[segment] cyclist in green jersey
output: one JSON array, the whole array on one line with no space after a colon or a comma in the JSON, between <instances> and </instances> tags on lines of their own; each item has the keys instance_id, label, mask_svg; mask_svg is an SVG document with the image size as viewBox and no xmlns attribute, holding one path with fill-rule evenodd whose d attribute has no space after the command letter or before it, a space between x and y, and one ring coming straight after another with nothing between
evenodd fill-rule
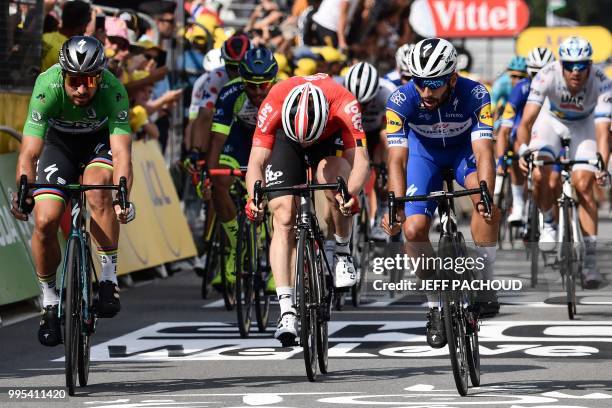
<instances>
[{"instance_id":1,"label":"cyclist in green jersey","mask_svg":"<svg viewBox=\"0 0 612 408\"><path fill-rule=\"evenodd\" d=\"M251 148L252 138L257 122L258 109L276 80L278 65L271 51L263 47L259 47L247 51L239 66L240 77L232 80L223 87L216 102L212 126L212 138L207 162L211 168L222 166L236 169L242 166L247 166ZM236 208L230 196L231 176L215 176L213 180L215 191L213 198L215 209L230 242L230 252L225 265L225 273L229 283L235 282L235 264L238 224ZM274 294L276 289L271 274L266 286L266 292ZM217 274L210 284L217 289L221 288L221 275Z\"/></svg>"},{"instance_id":2,"label":"cyclist in green jersey","mask_svg":"<svg viewBox=\"0 0 612 408\"><path fill-rule=\"evenodd\" d=\"M94 37L76 36L66 41L62 46L58 63L39 75L35 84L23 133L23 139L16 170L17 184L21 175L27 175L28 182L64 185L78 182L81 175L83 184L118 184L120 177L125 176L131 189L132 181L131 146L130 127L128 121L128 101L126 89L106 68L106 59L102 44ZM61 190L52 188L34 190L27 200L27 208L22 212L18 209L16 195L13 196L11 213L18 219L27 220L29 212L33 211L35 225L31 244L35 267L43 294L43 307L38 336L42 345L55 346L61 342L60 324L57 316L59 299L56 289L56 273L61 256L57 233L61 217L64 212L67 198ZM131 202L123 212L109 190L93 190L87 192L86 197L91 214L90 231L98 246L97 251L102 265L96 310L99 317L113 317L120 309L116 272L119 223L127 223L135 218L135 209Z\"/></svg>"}]
</instances>

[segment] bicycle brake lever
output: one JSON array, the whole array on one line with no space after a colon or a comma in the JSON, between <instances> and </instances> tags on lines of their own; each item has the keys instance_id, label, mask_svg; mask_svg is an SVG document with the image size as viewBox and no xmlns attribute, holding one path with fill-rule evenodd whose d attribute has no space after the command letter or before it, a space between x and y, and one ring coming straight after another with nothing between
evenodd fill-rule
<instances>
[{"instance_id":1,"label":"bicycle brake lever","mask_svg":"<svg viewBox=\"0 0 612 408\"><path fill-rule=\"evenodd\" d=\"M23 213L23 207L24 207L27 196L28 189L27 188L27 176L25 175L21 175L20 180L20 182L18 192L18 210Z\"/></svg>"},{"instance_id":2,"label":"bicycle brake lever","mask_svg":"<svg viewBox=\"0 0 612 408\"><path fill-rule=\"evenodd\" d=\"M259 207L262 201L262 196L261 187L262 181L258 179L255 183L254 188L254 196L253 201L256 207Z\"/></svg>"},{"instance_id":3,"label":"bicycle brake lever","mask_svg":"<svg viewBox=\"0 0 612 408\"><path fill-rule=\"evenodd\" d=\"M481 180L480 182L481 198L481 203L484 205L485 213L491 216L492 214L491 200L488 189L487 184L485 180Z\"/></svg>"},{"instance_id":4,"label":"bicycle brake lever","mask_svg":"<svg viewBox=\"0 0 612 408\"><path fill-rule=\"evenodd\" d=\"M388 193L388 202L389 222L389 227L392 227L396 222L396 218L395 220L396 215L395 202L395 195L392 191Z\"/></svg>"},{"instance_id":5,"label":"bicycle brake lever","mask_svg":"<svg viewBox=\"0 0 612 408\"><path fill-rule=\"evenodd\" d=\"M351 195L349 194L348 189L346 183L342 177L338 175L337 180L338 186L338 190L340 193L344 202L346 203L347 202L351 199Z\"/></svg>"},{"instance_id":6,"label":"bicycle brake lever","mask_svg":"<svg viewBox=\"0 0 612 408\"><path fill-rule=\"evenodd\" d=\"M125 176L121 176L119 183L119 188L117 196L119 203L120 208L124 211L126 210L127 206L128 199L127 196L127 180Z\"/></svg>"}]
</instances>

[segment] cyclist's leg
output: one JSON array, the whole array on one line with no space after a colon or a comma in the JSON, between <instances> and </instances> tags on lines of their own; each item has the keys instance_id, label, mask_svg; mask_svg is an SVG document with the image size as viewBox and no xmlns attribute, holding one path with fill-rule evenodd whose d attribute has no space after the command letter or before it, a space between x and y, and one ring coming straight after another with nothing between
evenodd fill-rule
<instances>
[{"instance_id":1,"label":"cyclist's leg","mask_svg":"<svg viewBox=\"0 0 612 408\"><path fill-rule=\"evenodd\" d=\"M297 336L297 323L296 312L293 306L295 302L295 264L296 242L295 233L293 229L296 209L294 203L296 197L281 192L268 194L269 201L268 208L272 215L273 232L270 244L270 264L276 284L276 291L280 307L280 316L275 337L285 343L287 337ZM284 137L277 137L275 144L265 171L266 185L271 186L286 187L306 183L306 168L303 149L298 145L289 141Z\"/></svg>"},{"instance_id":2,"label":"cyclist's leg","mask_svg":"<svg viewBox=\"0 0 612 408\"><path fill-rule=\"evenodd\" d=\"M36 203L33 213L34 223L31 246L35 269L43 296L43 309L38 334L39 340L43 345L54 346L61 342L61 330L59 321L57 317L58 305L60 300L56 288L56 272L61 261L61 252L57 235L60 221L65 209L66 196L58 189L38 189L33 192ZM47 136L47 142L38 162L37 168L36 183L64 184L76 181L78 174L72 155L67 146L57 140L57 135L51 130Z\"/></svg>"},{"instance_id":3,"label":"cyclist's leg","mask_svg":"<svg viewBox=\"0 0 612 408\"><path fill-rule=\"evenodd\" d=\"M544 222L544 226L540 235L539 245L541 250L546 251L553 251L556 245L555 201L558 196L556 193L559 180L558 173L550 166L535 167L533 174L534 190L534 198L538 207L543 214ZM528 148L538 151L538 159L553 159L557 157L562 147L560 141L560 136L568 130L563 124L546 113L542 113L538 117L532 129L532 138Z\"/></svg>"},{"instance_id":4,"label":"cyclist's leg","mask_svg":"<svg viewBox=\"0 0 612 408\"><path fill-rule=\"evenodd\" d=\"M597 268L596 257L596 251L598 219L598 211L595 196L595 181L596 167L588 165L575 165L572 172L572 183L575 188L579 204L578 211L579 218L585 243L585 254L583 272L585 288L595 289L602 283L603 279ZM597 156L597 148L594 133L594 125L591 119L579 124L571 127L572 139L570 150L573 159L591 159Z\"/></svg>"}]
</instances>

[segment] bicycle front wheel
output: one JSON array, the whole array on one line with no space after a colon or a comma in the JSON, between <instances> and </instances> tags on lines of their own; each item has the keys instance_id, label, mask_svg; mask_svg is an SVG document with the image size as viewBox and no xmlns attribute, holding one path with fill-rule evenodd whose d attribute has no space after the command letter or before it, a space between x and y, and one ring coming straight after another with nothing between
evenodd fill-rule
<instances>
[{"instance_id":1,"label":"bicycle front wheel","mask_svg":"<svg viewBox=\"0 0 612 408\"><path fill-rule=\"evenodd\" d=\"M67 260L64 272L64 280L66 287L64 322L65 371L66 385L70 396L75 395L75 389L78 369L79 349L79 343L81 336L81 310L82 294L80 288L80 268L81 264L80 243L79 238L71 238L68 244L66 255Z\"/></svg>"},{"instance_id":2,"label":"bicycle front wheel","mask_svg":"<svg viewBox=\"0 0 612 408\"><path fill-rule=\"evenodd\" d=\"M236 258L236 265L235 269L236 277L236 306L238 325L241 337L248 337L250 332L252 308L254 300L254 291L255 275L257 268L257 254L255 225L247 221L245 215L239 216L239 232L237 237Z\"/></svg>"},{"instance_id":3,"label":"bicycle front wheel","mask_svg":"<svg viewBox=\"0 0 612 408\"><path fill-rule=\"evenodd\" d=\"M459 309L461 307L460 303L456 302L453 293L445 293L443 296L443 318L450 355L452 369L456 387L461 396L467 395L468 385L468 374L469 372L467 360L466 341L465 324L462 319L462 315Z\"/></svg>"},{"instance_id":4,"label":"bicycle front wheel","mask_svg":"<svg viewBox=\"0 0 612 408\"><path fill-rule=\"evenodd\" d=\"M576 266L577 262L577 256L575 253L575 245L572 238L571 227L571 220L570 209L566 203L562 208L564 222L563 223L563 231L562 229L563 238L561 242L561 272L562 276L565 281L565 285L567 301L568 316L570 320L574 320L576 313L576 286L577 270Z\"/></svg>"},{"instance_id":5,"label":"bicycle front wheel","mask_svg":"<svg viewBox=\"0 0 612 408\"><path fill-rule=\"evenodd\" d=\"M79 385L83 387L87 385L88 381L90 362L91 336L94 331L96 317L93 312L93 307L92 273L93 267L90 262L91 256L88 244L86 248L85 266L83 269L84 288L86 288L86 295L81 302L83 311L87 310L87 314L83 313L83 330L80 331L78 346L78 371ZM86 314L88 320L84 320Z\"/></svg>"},{"instance_id":6,"label":"bicycle front wheel","mask_svg":"<svg viewBox=\"0 0 612 408\"><path fill-rule=\"evenodd\" d=\"M266 220L259 227L259 232L255 234L257 238L256 243L258 245L258 252L257 267L255 281L256 286L255 295L255 306L256 318L259 332L265 332L267 328L269 320L270 296L266 292L266 279L271 273L269 258L270 236ZM260 242L259 240L260 234L264 234Z\"/></svg>"},{"instance_id":7,"label":"bicycle front wheel","mask_svg":"<svg viewBox=\"0 0 612 408\"><path fill-rule=\"evenodd\" d=\"M477 315L471 311L466 317L466 334L465 338L466 342L467 362L468 362L469 374L472 385L476 387L480 386L480 363L478 329L479 331Z\"/></svg>"},{"instance_id":8,"label":"bicycle front wheel","mask_svg":"<svg viewBox=\"0 0 612 408\"><path fill-rule=\"evenodd\" d=\"M538 282L538 273L539 251L539 213L536 205L532 198L529 209L529 235L528 239L529 251L531 258L531 264L530 268L531 274L531 287L535 287Z\"/></svg>"},{"instance_id":9,"label":"bicycle front wheel","mask_svg":"<svg viewBox=\"0 0 612 408\"><path fill-rule=\"evenodd\" d=\"M314 273L311 243L307 234L306 228L299 231L297 247L296 280L296 292L298 295L298 308L300 324L300 342L303 349L303 355L308 379L312 382L316 380L317 354L317 333L318 329L317 322L316 304L312 277Z\"/></svg>"}]
</instances>

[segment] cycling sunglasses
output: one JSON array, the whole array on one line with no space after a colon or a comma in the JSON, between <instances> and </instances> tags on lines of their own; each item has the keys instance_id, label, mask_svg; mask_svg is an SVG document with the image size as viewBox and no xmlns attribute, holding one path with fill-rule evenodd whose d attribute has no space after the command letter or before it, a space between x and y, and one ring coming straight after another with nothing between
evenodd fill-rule
<instances>
[{"instance_id":1,"label":"cycling sunglasses","mask_svg":"<svg viewBox=\"0 0 612 408\"><path fill-rule=\"evenodd\" d=\"M450 81L451 75L448 75L440 77L434 79L428 78L412 77L412 80L418 88L422 89L427 88L434 90L438 89L444 86Z\"/></svg>"},{"instance_id":2,"label":"cycling sunglasses","mask_svg":"<svg viewBox=\"0 0 612 408\"><path fill-rule=\"evenodd\" d=\"M562 64L563 70L571 72L575 70L581 72L587 69L591 66L591 62L562 62Z\"/></svg>"},{"instance_id":3,"label":"cycling sunglasses","mask_svg":"<svg viewBox=\"0 0 612 408\"><path fill-rule=\"evenodd\" d=\"M100 81L101 77L100 75L92 76L87 76L66 74L65 77L67 82L70 87L74 88L78 88L82 85L88 88L96 88Z\"/></svg>"},{"instance_id":4,"label":"cycling sunglasses","mask_svg":"<svg viewBox=\"0 0 612 408\"><path fill-rule=\"evenodd\" d=\"M275 80L243 80L245 85L245 87L252 89L266 90L270 88L273 84Z\"/></svg>"},{"instance_id":5,"label":"cycling sunglasses","mask_svg":"<svg viewBox=\"0 0 612 408\"><path fill-rule=\"evenodd\" d=\"M527 77L528 75L527 73L517 72L510 72L510 77L513 79L523 79Z\"/></svg>"}]
</instances>

